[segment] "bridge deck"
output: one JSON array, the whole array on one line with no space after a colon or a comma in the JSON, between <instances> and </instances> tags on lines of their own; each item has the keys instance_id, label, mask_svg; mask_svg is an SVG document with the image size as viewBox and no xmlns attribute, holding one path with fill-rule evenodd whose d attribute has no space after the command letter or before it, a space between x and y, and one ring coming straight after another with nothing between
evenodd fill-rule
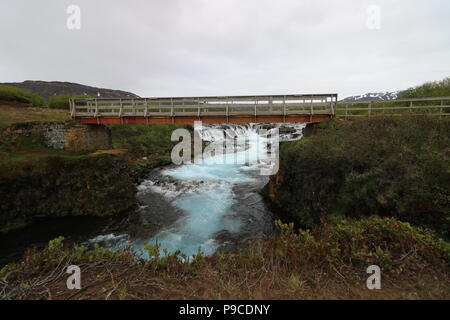
<instances>
[{"instance_id":1,"label":"bridge deck","mask_svg":"<svg viewBox=\"0 0 450 320\"><path fill-rule=\"evenodd\" d=\"M103 124L120 123L124 124L153 123L192 123L200 120L206 123L272 123L295 122L320 122L333 117L345 118L358 117L368 117L380 115L389 115L393 116L409 114L413 115L450 116L450 97L403 99L384 101L337 101L337 94L322 94L304 95L291 95L217 97L145 98L133 99L129 98L119 99L70 99L70 110L72 118L84 123Z\"/></svg>"},{"instance_id":2,"label":"bridge deck","mask_svg":"<svg viewBox=\"0 0 450 320\"><path fill-rule=\"evenodd\" d=\"M72 118L77 119L84 123L96 123L100 124L119 123L129 124L142 123L192 123L200 120L206 123L266 123L289 122L318 122L326 120L334 116L336 111L337 94L325 94L299 95L242 96L226 97L191 97L169 98L144 98L134 99L130 98L118 99L95 98L91 99L70 99L70 110Z\"/></svg>"}]
</instances>

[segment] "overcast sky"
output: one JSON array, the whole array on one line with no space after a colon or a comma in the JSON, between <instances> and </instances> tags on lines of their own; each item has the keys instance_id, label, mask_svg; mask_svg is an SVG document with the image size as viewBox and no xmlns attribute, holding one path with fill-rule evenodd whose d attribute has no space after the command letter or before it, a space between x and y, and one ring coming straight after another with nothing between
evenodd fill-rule
<instances>
[{"instance_id":1,"label":"overcast sky","mask_svg":"<svg viewBox=\"0 0 450 320\"><path fill-rule=\"evenodd\" d=\"M388 0L384 1L346 0L144 0L103 1L87 0L0 0L0 82L22 81L26 80L67 81L100 87L130 91L142 96L176 96L309 93L339 93L340 97L372 92L397 90L450 76L450 0ZM67 29L68 5L77 5L81 10L81 29ZM377 11L374 5L379 7L381 20L377 20Z\"/></svg>"}]
</instances>

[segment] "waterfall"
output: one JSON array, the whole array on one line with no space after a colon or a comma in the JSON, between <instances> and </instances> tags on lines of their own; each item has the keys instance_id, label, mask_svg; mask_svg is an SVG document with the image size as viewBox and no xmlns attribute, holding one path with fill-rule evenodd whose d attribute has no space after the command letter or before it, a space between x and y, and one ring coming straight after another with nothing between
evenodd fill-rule
<instances>
[{"instance_id":1,"label":"waterfall","mask_svg":"<svg viewBox=\"0 0 450 320\"><path fill-rule=\"evenodd\" d=\"M230 124L222 124L218 125L210 124L203 124L201 130L197 131L203 141L215 141L236 137L249 137L253 133L257 133L259 130L266 129L269 133L275 129L278 129L280 133L280 142L300 140L303 134L303 130L306 124L302 123L277 123L275 124L250 124L246 125ZM217 133L217 129L225 131L226 138L223 133Z\"/></svg>"}]
</instances>

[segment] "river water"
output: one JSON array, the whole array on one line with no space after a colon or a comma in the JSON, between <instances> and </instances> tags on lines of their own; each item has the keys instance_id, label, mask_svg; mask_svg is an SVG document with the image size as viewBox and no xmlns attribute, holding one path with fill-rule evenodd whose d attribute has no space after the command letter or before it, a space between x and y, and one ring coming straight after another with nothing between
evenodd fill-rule
<instances>
[{"instance_id":1,"label":"river water","mask_svg":"<svg viewBox=\"0 0 450 320\"><path fill-rule=\"evenodd\" d=\"M300 139L305 124L286 124L273 126L251 124L249 125L210 125L195 129L202 141L229 146L223 153L206 155L201 163L175 166L155 171L150 177L138 186L138 198L142 205L130 221L127 232L120 234L109 234L96 237L90 242L110 243L114 248L128 246L144 258L148 257L145 248L147 244L158 244L161 250L166 249L170 252L180 251L188 256L201 252L206 255L210 255L217 251L227 251L243 245L249 240L259 238L273 231L273 216L259 193L269 180L269 176L261 174L264 169L269 170L273 164L273 151L270 133L274 133L274 127L280 131L279 140L283 141ZM269 129L269 137L260 133L265 129Z\"/></svg>"}]
</instances>

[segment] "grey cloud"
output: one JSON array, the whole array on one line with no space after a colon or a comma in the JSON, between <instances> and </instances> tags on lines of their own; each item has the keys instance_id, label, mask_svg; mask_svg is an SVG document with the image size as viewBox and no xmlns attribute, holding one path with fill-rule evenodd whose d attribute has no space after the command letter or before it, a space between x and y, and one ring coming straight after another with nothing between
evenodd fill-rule
<instances>
[{"instance_id":1,"label":"grey cloud","mask_svg":"<svg viewBox=\"0 0 450 320\"><path fill-rule=\"evenodd\" d=\"M97 86L127 90L143 96L176 96L185 95L337 92L342 96L378 91L402 89L429 80L437 80L450 74L449 56L450 52L450 20L446 17L450 11L450 3L446 1L392 0L377 1L345 0L277 0L187 0L143 1L43 0L37 1L15 0L3 0L0 4L0 82L34 79L70 81ZM71 4L79 5L82 12L82 30L70 31L66 28L66 7ZM369 30L366 26L366 9L371 4L380 5L382 12L382 26L380 30Z\"/></svg>"}]
</instances>

